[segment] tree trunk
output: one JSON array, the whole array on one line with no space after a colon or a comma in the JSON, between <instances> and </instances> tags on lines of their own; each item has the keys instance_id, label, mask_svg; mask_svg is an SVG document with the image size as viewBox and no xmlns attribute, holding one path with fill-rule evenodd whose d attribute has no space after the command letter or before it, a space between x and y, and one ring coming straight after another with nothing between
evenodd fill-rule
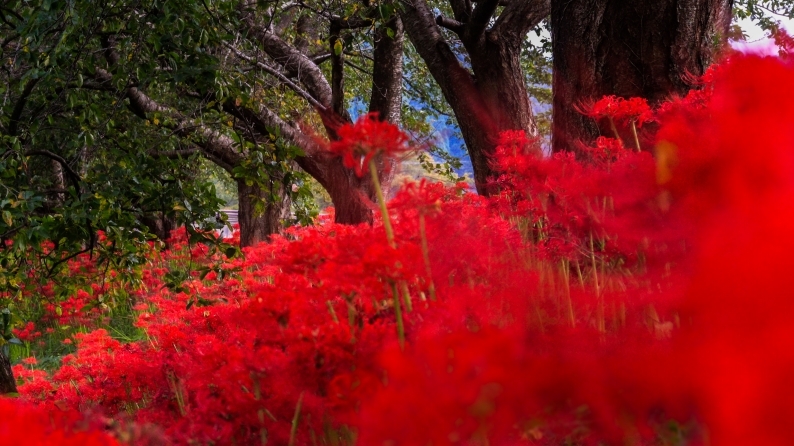
<instances>
[{"instance_id":1,"label":"tree trunk","mask_svg":"<svg viewBox=\"0 0 794 446\"><path fill-rule=\"evenodd\" d=\"M372 84L371 98L369 106L369 112L378 113L380 119L395 124L400 124L402 99L403 51L404 33L402 21L398 15L383 26L376 29L374 35L374 40ZM392 30L392 38L388 34L387 29Z\"/></svg>"},{"instance_id":2,"label":"tree trunk","mask_svg":"<svg viewBox=\"0 0 794 446\"><path fill-rule=\"evenodd\" d=\"M263 189L257 184L247 185L244 179L237 179L238 197L238 219L240 234L240 247L252 246L258 243L268 240L270 235L279 233L283 227L283 221L289 216L290 206L289 196L284 189L285 185L275 182L271 187L280 188L271 194L270 190Z\"/></svg>"},{"instance_id":3,"label":"tree trunk","mask_svg":"<svg viewBox=\"0 0 794 446\"><path fill-rule=\"evenodd\" d=\"M166 242L171 237L171 233L176 227L176 220L168 215L164 212L155 212L151 214L145 215L140 218L141 222L147 227L149 231L157 237L160 241Z\"/></svg>"},{"instance_id":4,"label":"tree trunk","mask_svg":"<svg viewBox=\"0 0 794 446\"><path fill-rule=\"evenodd\" d=\"M600 127L590 118L583 116L575 110L574 106L609 95L624 97L644 97L652 104L656 104L674 95L684 95L692 86L688 80L700 75L714 59L719 41L725 38L731 21L732 0L552 0L553 81L553 130L552 143L554 151L576 150L577 141L589 142L602 133L611 134L608 128Z\"/></svg>"},{"instance_id":5,"label":"tree trunk","mask_svg":"<svg viewBox=\"0 0 794 446\"><path fill-rule=\"evenodd\" d=\"M2 348L0 348L0 395L17 392L16 382L11 369L10 358L5 355Z\"/></svg>"},{"instance_id":6,"label":"tree trunk","mask_svg":"<svg viewBox=\"0 0 794 446\"><path fill-rule=\"evenodd\" d=\"M472 162L477 191L486 196L494 192L490 179L494 174L490 163L499 133L506 130L523 130L530 134L535 134L535 125L524 77L520 64L520 48L528 30L548 14L548 2L527 0L511 2L493 23L491 17L497 9L498 0L483 0L472 10L470 2L465 8L455 11L455 20L439 17L435 18L426 1L415 0L406 6L402 16L405 29L412 43L428 67L455 115ZM459 34L471 62L471 72L461 65L458 55L453 51L440 32L437 22ZM450 2L455 10L458 3Z\"/></svg>"},{"instance_id":7,"label":"tree trunk","mask_svg":"<svg viewBox=\"0 0 794 446\"><path fill-rule=\"evenodd\" d=\"M535 122L523 73L520 64L520 41L501 38L492 40L489 34L476 51L470 51L471 63L476 79L476 91L483 110L473 116L475 120L467 119L467 125L472 127L467 133L480 131L480 135L470 135L471 145L467 142L474 172L475 183L479 194L488 195L494 192L489 182L494 174L491 163L498 136L501 132L511 130L522 130L528 135L536 134Z\"/></svg>"}]
</instances>

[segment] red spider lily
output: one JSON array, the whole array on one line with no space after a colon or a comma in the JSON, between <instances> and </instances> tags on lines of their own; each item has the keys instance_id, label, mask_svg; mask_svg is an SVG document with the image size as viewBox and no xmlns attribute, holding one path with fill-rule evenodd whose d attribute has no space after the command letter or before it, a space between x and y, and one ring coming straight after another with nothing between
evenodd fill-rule
<instances>
[{"instance_id":1,"label":"red spider lily","mask_svg":"<svg viewBox=\"0 0 794 446\"><path fill-rule=\"evenodd\" d=\"M114 446L120 444L101 430L101 426L85 427L85 422L77 413L58 410L52 411L26 403L8 399L0 398L0 438L4 444L13 444L37 446Z\"/></svg>"},{"instance_id":2,"label":"red spider lily","mask_svg":"<svg viewBox=\"0 0 794 446\"><path fill-rule=\"evenodd\" d=\"M330 146L330 152L342 157L345 166L354 170L359 177L363 176L369 168L369 163L375 156L395 157L410 150L408 136L396 126L388 122L379 120L377 114L371 113L361 117L353 124L346 124L339 128L338 132L339 140L332 142Z\"/></svg>"},{"instance_id":3,"label":"red spider lily","mask_svg":"<svg viewBox=\"0 0 794 446\"><path fill-rule=\"evenodd\" d=\"M611 95L613 96L606 96L596 102L588 104L584 102L577 106L577 110L584 115L594 119L609 118L618 121L633 121L640 127L647 122L654 120L652 110L649 106L646 99L637 97L633 97L628 99Z\"/></svg>"}]
</instances>

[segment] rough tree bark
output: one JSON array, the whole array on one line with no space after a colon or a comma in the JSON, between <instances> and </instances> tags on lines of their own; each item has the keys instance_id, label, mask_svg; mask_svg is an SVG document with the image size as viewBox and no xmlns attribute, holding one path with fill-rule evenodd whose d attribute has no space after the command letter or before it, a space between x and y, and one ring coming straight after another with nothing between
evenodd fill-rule
<instances>
[{"instance_id":1,"label":"rough tree bark","mask_svg":"<svg viewBox=\"0 0 794 446\"><path fill-rule=\"evenodd\" d=\"M278 233L282 226L282 221L289 216L290 206L289 195L283 190L272 191L264 189L257 184L247 185L244 179L237 179L238 197L238 222L240 226L240 246L250 246L268 239L270 235ZM274 181L271 187L279 189L283 189L285 185ZM257 203L261 203L261 210L257 210Z\"/></svg>"},{"instance_id":2,"label":"rough tree bark","mask_svg":"<svg viewBox=\"0 0 794 446\"><path fill-rule=\"evenodd\" d=\"M528 31L548 15L550 8L549 0L516 0L505 2L498 0L481 0L473 6L470 0L450 0L455 19L441 16L435 17L425 0L412 0L406 5L402 16L408 36L441 89L458 122L472 162L476 186L479 193L487 195L493 192L488 180L493 174L490 161L499 132L507 130L523 130L529 134L537 133L520 61L521 44ZM471 71L464 67L441 33L438 25L457 33L471 61ZM492 21L498 6L504 4L504 10Z\"/></svg>"},{"instance_id":3,"label":"rough tree bark","mask_svg":"<svg viewBox=\"0 0 794 446\"><path fill-rule=\"evenodd\" d=\"M17 392L16 382L11 369L10 359L4 353L0 347L0 395Z\"/></svg>"},{"instance_id":4,"label":"rough tree bark","mask_svg":"<svg viewBox=\"0 0 794 446\"><path fill-rule=\"evenodd\" d=\"M687 80L701 74L714 59L719 40L725 39L731 20L732 0L552 0L551 18L553 50L553 151L576 150L577 141L590 141L602 133L612 133L576 111L577 104L609 95L625 97L644 97L652 103L658 103L675 94L684 95L692 86Z\"/></svg>"}]
</instances>

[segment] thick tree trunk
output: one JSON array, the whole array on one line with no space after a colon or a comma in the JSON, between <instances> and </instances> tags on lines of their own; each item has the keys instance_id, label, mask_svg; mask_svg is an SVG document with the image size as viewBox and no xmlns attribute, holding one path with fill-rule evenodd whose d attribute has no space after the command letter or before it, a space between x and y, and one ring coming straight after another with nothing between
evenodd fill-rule
<instances>
[{"instance_id":1,"label":"thick tree trunk","mask_svg":"<svg viewBox=\"0 0 794 446\"><path fill-rule=\"evenodd\" d=\"M425 0L414 0L404 10L402 17L407 34L438 84L455 115L472 162L476 188L480 194L488 195L494 192L489 180L494 174L490 163L499 133L506 130L523 130L530 134L535 134L535 125L524 77L520 64L520 48L528 30L548 15L548 1L534 0L517 1L510 3L488 29L491 19L497 8L498 0L483 0L472 10L471 3L451 2L455 13L455 20L434 16ZM471 72L462 66L458 58L441 34L437 22L459 34L471 62Z\"/></svg>"},{"instance_id":2,"label":"thick tree trunk","mask_svg":"<svg viewBox=\"0 0 794 446\"><path fill-rule=\"evenodd\" d=\"M687 80L702 74L713 60L720 40L726 36L731 20L732 0L552 0L553 77L553 130L552 143L554 151L575 150L578 141L589 142L600 134L609 132L575 110L575 106L608 95L627 97L643 97L655 104L677 94L683 96L692 86Z\"/></svg>"},{"instance_id":3,"label":"thick tree trunk","mask_svg":"<svg viewBox=\"0 0 794 446\"><path fill-rule=\"evenodd\" d=\"M395 17L381 27L376 29L374 37L374 61L373 65L371 98L368 111L378 113L380 119L399 125L401 115L402 97L403 53L404 33L402 21L399 17ZM392 30L392 36L390 37L387 29Z\"/></svg>"},{"instance_id":4,"label":"thick tree trunk","mask_svg":"<svg viewBox=\"0 0 794 446\"><path fill-rule=\"evenodd\" d=\"M372 86L369 113L377 113L381 120L397 125L401 123L404 35L404 28L400 16L396 16L375 31L374 40ZM391 188L395 173L395 160L381 158L376 161L381 185L386 196ZM371 202L375 202L376 196L371 181L367 178L362 185L364 192ZM390 37L387 29L392 31ZM370 215L368 222L372 219Z\"/></svg>"},{"instance_id":5,"label":"thick tree trunk","mask_svg":"<svg viewBox=\"0 0 794 446\"><path fill-rule=\"evenodd\" d=\"M511 130L522 130L529 135L536 134L535 122L523 73L520 64L520 42L506 39L495 39L485 38L476 51L470 51L471 63L476 79L476 92L484 110L475 114L475 120L467 119L467 125L473 127L468 133L480 131L482 135L470 135L471 145L467 142L474 172L475 183L480 194L489 195L493 192L489 180L494 174L491 164L497 138L501 132Z\"/></svg>"},{"instance_id":6,"label":"thick tree trunk","mask_svg":"<svg viewBox=\"0 0 794 446\"><path fill-rule=\"evenodd\" d=\"M237 179L238 197L238 219L240 234L240 247L252 246L263 241L267 241L270 235L280 232L283 228L283 221L289 216L290 206L289 195L283 189L283 185L276 183L272 186L280 189L273 192L263 189L256 184L249 185L242 179Z\"/></svg>"},{"instance_id":7,"label":"thick tree trunk","mask_svg":"<svg viewBox=\"0 0 794 446\"><path fill-rule=\"evenodd\" d=\"M10 359L5 355L2 348L0 348L0 395L17 392L16 382L11 369Z\"/></svg>"}]
</instances>

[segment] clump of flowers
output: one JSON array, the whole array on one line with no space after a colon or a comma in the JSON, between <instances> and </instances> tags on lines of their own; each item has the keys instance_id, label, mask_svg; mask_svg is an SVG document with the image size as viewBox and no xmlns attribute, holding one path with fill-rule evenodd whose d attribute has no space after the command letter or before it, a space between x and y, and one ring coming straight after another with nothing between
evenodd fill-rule
<instances>
[{"instance_id":1,"label":"clump of flowers","mask_svg":"<svg viewBox=\"0 0 794 446\"><path fill-rule=\"evenodd\" d=\"M578 154L541 155L537 140L515 131L500 136L494 161L502 194L486 199L465 189L424 182L405 186L390 203L381 202L383 220L395 223L385 239L379 227L325 224L292 229L211 270L185 272L183 284L168 287L166 278L175 266L207 255L203 248L187 246L185 231L144 270L142 287L134 292L139 340L116 340L108 329L75 334L76 351L51 375L32 359L16 366L22 399L49 410L81 410L161 428L164 441L174 444L486 445L633 444L791 445L790 379L794 369L794 348L791 254L794 249L794 135L787 124L794 119L794 96L775 87L794 82L794 67L788 60L732 55L719 70L710 71L702 91L659 107L650 118L659 122L659 133L642 135L657 148L655 152L627 150L618 138L602 138ZM406 142L369 117L340 131L339 154L363 170L378 156L399 154ZM627 119L641 119L642 101L606 100L603 114L625 105Z\"/></svg>"},{"instance_id":2,"label":"clump of flowers","mask_svg":"<svg viewBox=\"0 0 794 446\"><path fill-rule=\"evenodd\" d=\"M615 123L627 124L631 131L634 141L636 150L641 150L639 138L637 131L647 123L655 120L654 114L646 99L640 97L624 98L611 95L604 97L593 103L582 103L578 105L577 109L584 115L596 120L607 119L614 137L619 141L621 138Z\"/></svg>"},{"instance_id":3,"label":"clump of flowers","mask_svg":"<svg viewBox=\"0 0 794 446\"><path fill-rule=\"evenodd\" d=\"M48 446L114 446L119 444L116 440L103 432L100 426L93 425L75 412L58 410L53 411L27 403L23 403L10 399L0 398L0 438L4 444L13 445Z\"/></svg>"}]
</instances>

